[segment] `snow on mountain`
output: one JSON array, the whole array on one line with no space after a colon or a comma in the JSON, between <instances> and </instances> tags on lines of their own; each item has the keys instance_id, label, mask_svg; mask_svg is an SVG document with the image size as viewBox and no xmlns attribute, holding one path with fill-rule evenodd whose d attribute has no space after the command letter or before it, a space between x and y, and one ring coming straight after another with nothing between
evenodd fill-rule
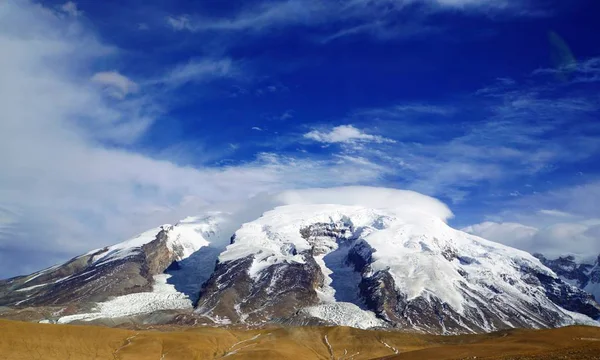
<instances>
[{"instance_id":1,"label":"snow on mountain","mask_svg":"<svg viewBox=\"0 0 600 360\"><path fill-rule=\"evenodd\" d=\"M235 233L232 244L218 257L223 269L214 280L214 291L228 294L229 289L241 281L252 283L250 292L238 301L257 301L256 294L262 290L268 296L284 282L279 274L286 269L286 276L307 277L317 285L314 290L317 297L294 295L295 301L300 297L306 306L316 310L324 304L339 303L344 299L356 305L355 311L367 312L361 298L378 295L365 292L369 278L375 278L375 274L391 276L394 289L387 289L398 296L407 309L414 305L439 314L416 326L409 315L399 315L400 307L393 311L422 331L435 331L438 326L444 331L489 331L502 328L522 326L535 328L570 324L582 321L586 317L572 316L571 310L580 306L596 316L600 316L600 308L575 289L564 283L551 271L530 254L450 228L439 214L428 212L428 207L406 206L378 208L344 205L318 204L302 204L277 207L255 220L244 224ZM201 298L199 311L209 313L216 308L207 304L218 304L220 296L206 292ZM549 291L566 293L576 305L555 304L549 297ZM228 272L227 263L239 271L245 269L249 279L223 279ZM363 248L363 273L348 258L353 248L357 254ZM238 308L233 316L242 319L248 319L248 313L255 313L256 309L247 307L245 314ZM398 322L384 313L380 312L379 317L391 322ZM311 262L315 263L323 275L315 274ZM348 281L339 281L342 270ZM268 288L262 289L260 283L265 283L268 278ZM333 254L338 257L337 262L330 259ZM325 313L313 311L312 316ZM346 271L353 265L356 271ZM390 300L382 298L374 302ZM316 297L320 304L314 304ZM440 305L444 310L436 310Z\"/></svg>"},{"instance_id":2,"label":"snow on mountain","mask_svg":"<svg viewBox=\"0 0 600 360\"><path fill-rule=\"evenodd\" d=\"M151 313L162 310L192 309L192 303L188 297L177 291L173 285L166 283L171 275L162 274L154 276L153 290L149 292L134 293L120 296L104 302L97 303L90 313L85 313L65 316L58 319L57 323L69 323L75 321L88 321L105 318L117 318Z\"/></svg>"},{"instance_id":3,"label":"snow on mountain","mask_svg":"<svg viewBox=\"0 0 600 360\"><path fill-rule=\"evenodd\" d=\"M567 255L561 256L555 259L549 259L541 254L534 255L541 260L543 264L553 270L562 279L568 283L578 287L591 294L595 297L596 301L600 303L600 255L593 261L589 261L589 259L572 255Z\"/></svg>"},{"instance_id":4,"label":"snow on mountain","mask_svg":"<svg viewBox=\"0 0 600 360\"><path fill-rule=\"evenodd\" d=\"M170 251L176 253L176 260L183 260L201 248L210 244L206 238L219 237L219 220L221 220L220 213L203 217L189 217L179 222L175 226L168 224L146 231L131 239L105 248L93 250L84 255L89 255L93 254L92 263L98 264L113 261L125 259L142 251L143 246L155 240L158 233L164 231L169 234L166 243Z\"/></svg>"},{"instance_id":5,"label":"snow on mountain","mask_svg":"<svg viewBox=\"0 0 600 360\"><path fill-rule=\"evenodd\" d=\"M312 189L257 196L246 203L229 205L219 211L211 211L202 216L186 218L175 225L163 225L124 242L89 252L66 263L30 275L0 282L0 305L37 306L83 304L77 312L61 317L60 322L87 321L105 318L140 317L165 310L184 311L191 317L215 320L215 324L259 325L270 322L297 324L336 324L363 328L390 327L436 333L484 332L515 327L544 328L578 323L597 324L589 317L600 318L600 306L581 290L566 283L537 259L527 253L453 229L445 223L453 213L438 200L409 191L363 187L346 187L333 189ZM600 271L590 269L589 275L600 277ZM563 272L573 268L570 264L561 264Z\"/></svg>"},{"instance_id":6,"label":"snow on mountain","mask_svg":"<svg viewBox=\"0 0 600 360\"><path fill-rule=\"evenodd\" d=\"M99 264L125 259L143 251L143 246L157 239L157 234L163 231L166 235L165 245L175 255L168 265L174 262L183 262L204 248L210 247L211 241L222 245L224 233L220 230L220 223L226 220L226 214L213 213L207 216L199 217L189 217L174 225L165 225L145 232L134 238L101 250L100 256L95 250L87 254L95 254L92 263ZM135 293L114 297L106 301L96 303L92 312L67 316L58 319L59 324L75 321L88 321L103 318L110 318L130 316L164 310L192 309L192 294L186 287L189 282L193 282L196 286L192 291L197 292L201 284L209 276L205 274L199 285L195 279L196 274L184 271L185 277L176 282L172 282L173 274L158 274L153 276L151 291ZM212 269L216 260L216 253L212 261L205 259ZM182 271L181 266L174 272L178 275ZM200 269L194 267L190 272L195 272Z\"/></svg>"},{"instance_id":7,"label":"snow on mountain","mask_svg":"<svg viewBox=\"0 0 600 360\"><path fill-rule=\"evenodd\" d=\"M162 225L164 226L157 227L140 234L133 238L108 247L93 250L83 255L83 256L92 255L91 263L100 264L106 262L125 259L138 253L141 252L141 247L156 239L156 236L160 231L169 229L171 225Z\"/></svg>"},{"instance_id":8,"label":"snow on mountain","mask_svg":"<svg viewBox=\"0 0 600 360\"><path fill-rule=\"evenodd\" d=\"M155 276L160 275L166 270L172 270L168 280L187 300L191 309L191 302L197 294L201 282L205 281L208 275L182 276L189 273L189 268L184 266L174 269L172 265L176 263L187 264L192 256L197 260L199 254L205 254L204 258L210 266L207 272L211 271L216 261L216 256L224 247L227 242L225 234L220 227L220 223L226 220L228 214L210 213L205 216L187 218L175 225L164 225L145 232L133 238L117 244L88 252L69 261L26 277L19 277L0 282L0 303L7 305L58 305L72 303L93 303L102 304L123 296L130 297L135 293L152 293L153 288L162 286L156 280ZM174 308L181 308L179 300L175 298ZM147 302L157 301L147 296Z\"/></svg>"},{"instance_id":9,"label":"snow on mountain","mask_svg":"<svg viewBox=\"0 0 600 360\"><path fill-rule=\"evenodd\" d=\"M595 299L600 303L600 255L599 255L594 265L587 274L588 276L588 283L584 286L584 290L593 295L594 295Z\"/></svg>"}]
</instances>

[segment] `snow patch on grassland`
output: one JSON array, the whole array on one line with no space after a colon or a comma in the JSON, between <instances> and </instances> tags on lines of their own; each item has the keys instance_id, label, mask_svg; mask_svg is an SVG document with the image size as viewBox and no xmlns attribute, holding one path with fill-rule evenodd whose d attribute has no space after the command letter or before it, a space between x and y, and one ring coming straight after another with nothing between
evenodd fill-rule
<instances>
[{"instance_id":1,"label":"snow patch on grassland","mask_svg":"<svg viewBox=\"0 0 600 360\"><path fill-rule=\"evenodd\" d=\"M316 306L304 308L301 312L306 315L322 319L341 326L345 326L363 329L367 329L375 327L383 327L387 326L382 320L378 319L373 312L360 309L357 305L350 303L340 302L338 303L334 303L324 304Z\"/></svg>"},{"instance_id":2,"label":"snow patch on grassland","mask_svg":"<svg viewBox=\"0 0 600 360\"><path fill-rule=\"evenodd\" d=\"M58 320L58 323L67 323L75 321L89 321L104 318L113 318L130 316L149 313L161 310L182 309L192 309L192 303L188 297L183 294L176 291L174 286L166 283L170 275L164 274L154 276L155 281L152 292L135 293L117 297L105 302L97 303L93 313L79 314L62 317Z\"/></svg>"}]
</instances>

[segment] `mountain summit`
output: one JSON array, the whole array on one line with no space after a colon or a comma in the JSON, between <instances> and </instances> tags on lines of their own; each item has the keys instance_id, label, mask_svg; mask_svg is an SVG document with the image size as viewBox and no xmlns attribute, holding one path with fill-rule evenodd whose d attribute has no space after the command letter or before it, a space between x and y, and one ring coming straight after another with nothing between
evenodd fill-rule
<instances>
[{"instance_id":1,"label":"mountain summit","mask_svg":"<svg viewBox=\"0 0 600 360\"><path fill-rule=\"evenodd\" d=\"M298 191L257 198L233 211L209 213L205 216L189 218L174 226L164 225L121 244L93 251L61 265L30 275L0 282L0 305L16 307L35 306L59 308L47 321L98 321L109 318L113 321L178 322L197 324L260 326L269 323L304 325L334 324L365 328L398 328L430 333L477 333L517 327L542 328L579 324L598 325L600 307L589 294L568 283L530 254L453 229L445 222L453 214L439 201L413 192L384 189L355 187Z\"/></svg>"}]
</instances>

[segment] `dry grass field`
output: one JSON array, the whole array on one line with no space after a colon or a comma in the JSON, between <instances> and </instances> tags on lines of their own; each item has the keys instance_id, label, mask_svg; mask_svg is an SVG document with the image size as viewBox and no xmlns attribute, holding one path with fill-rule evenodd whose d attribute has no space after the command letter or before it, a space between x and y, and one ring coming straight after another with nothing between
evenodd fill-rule
<instances>
[{"instance_id":1,"label":"dry grass field","mask_svg":"<svg viewBox=\"0 0 600 360\"><path fill-rule=\"evenodd\" d=\"M158 360L189 359L321 359L326 360L395 359L399 360L412 359L503 359L600 359L600 328L580 327L535 331L517 330L485 335L454 336L450 337L421 335L382 331L366 331L343 327L321 328L279 328L243 331L231 329L203 328L130 330L101 327L40 324L0 320L0 360L31 360L120 359L127 360L150 359Z\"/></svg>"}]
</instances>

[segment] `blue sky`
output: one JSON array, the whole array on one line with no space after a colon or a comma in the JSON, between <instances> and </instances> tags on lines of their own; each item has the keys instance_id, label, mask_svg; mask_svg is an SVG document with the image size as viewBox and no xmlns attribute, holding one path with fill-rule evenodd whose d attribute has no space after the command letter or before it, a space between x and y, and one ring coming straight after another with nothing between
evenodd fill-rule
<instances>
[{"instance_id":1,"label":"blue sky","mask_svg":"<svg viewBox=\"0 0 600 360\"><path fill-rule=\"evenodd\" d=\"M600 141L600 79L599 4L594 1L429 0L149 1L49 1L9 0L0 5L0 44L5 50L0 65L0 129L7 137L0 146L0 233L0 277L32 271L94 248L115 242L160 223L173 222L216 202L240 200L263 191L358 184L410 189L442 199L456 214L451 224L528 251L589 255L600 253L599 179Z\"/></svg>"}]
</instances>

